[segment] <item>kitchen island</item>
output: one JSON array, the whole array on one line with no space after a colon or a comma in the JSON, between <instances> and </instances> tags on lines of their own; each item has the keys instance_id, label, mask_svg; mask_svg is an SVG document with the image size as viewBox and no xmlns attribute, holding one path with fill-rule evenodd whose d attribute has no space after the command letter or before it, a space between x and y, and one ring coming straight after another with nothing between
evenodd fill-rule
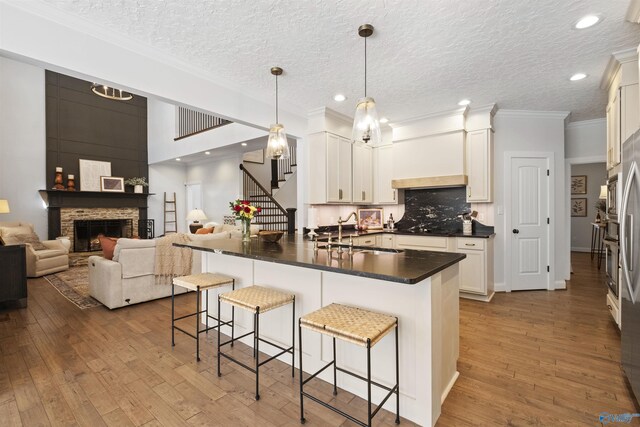
<instances>
[{"instance_id":1,"label":"kitchen island","mask_svg":"<svg viewBox=\"0 0 640 427\"><path fill-rule=\"evenodd\" d=\"M458 263L465 258L464 254L409 250L391 251L356 249L350 255L346 248L342 254L324 249L314 250L313 243L299 235L291 235L274 244L256 238L244 243L236 239L211 240L179 245L202 251L203 271L225 274L236 278L236 287L242 287L256 284L296 293L296 318L334 302L356 306L399 317L401 416L422 425L434 425L441 412L441 404L458 376L456 366L459 350ZM314 372L332 359L330 338L304 330L303 337L305 344L303 357L305 372ZM289 310L275 310L266 313L260 323L261 335L283 346L291 344L291 314ZM372 350L373 379L384 384L394 384L395 354L393 340L386 338L379 342ZM340 341L337 347L338 364L363 375L366 358L365 348ZM366 396L366 384L347 376L338 376L338 386L360 396ZM252 316L239 309L236 313L236 336L252 330ZM373 401L379 403L384 393L374 388ZM330 383L333 377L327 369L320 377ZM213 307L217 302L217 295L212 290L209 302ZM390 411L396 411L391 398L384 406ZM290 364L291 358L282 356L281 361ZM223 318L228 314L223 310Z\"/></svg>"}]
</instances>

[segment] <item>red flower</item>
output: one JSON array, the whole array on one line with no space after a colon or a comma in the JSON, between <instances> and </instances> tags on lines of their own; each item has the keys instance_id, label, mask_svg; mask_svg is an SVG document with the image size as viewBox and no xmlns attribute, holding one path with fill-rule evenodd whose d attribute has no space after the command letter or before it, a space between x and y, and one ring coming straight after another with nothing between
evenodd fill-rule
<instances>
[{"instance_id":1,"label":"red flower","mask_svg":"<svg viewBox=\"0 0 640 427\"><path fill-rule=\"evenodd\" d=\"M249 214L251 211L252 210L248 207L245 207L244 210L245 213Z\"/></svg>"},{"instance_id":2,"label":"red flower","mask_svg":"<svg viewBox=\"0 0 640 427\"><path fill-rule=\"evenodd\" d=\"M242 209L239 205L235 205L234 207L234 211L239 212L240 212L241 208Z\"/></svg>"},{"instance_id":3,"label":"red flower","mask_svg":"<svg viewBox=\"0 0 640 427\"><path fill-rule=\"evenodd\" d=\"M257 207L257 211L259 214L262 210L261 207Z\"/></svg>"},{"instance_id":4,"label":"red flower","mask_svg":"<svg viewBox=\"0 0 640 427\"><path fill-rule=\"evenodd\" d=\"M242 203L244 205L249 205L250 203L249 201L245 200L243 200Z\"/></svg>"}]
</instances>

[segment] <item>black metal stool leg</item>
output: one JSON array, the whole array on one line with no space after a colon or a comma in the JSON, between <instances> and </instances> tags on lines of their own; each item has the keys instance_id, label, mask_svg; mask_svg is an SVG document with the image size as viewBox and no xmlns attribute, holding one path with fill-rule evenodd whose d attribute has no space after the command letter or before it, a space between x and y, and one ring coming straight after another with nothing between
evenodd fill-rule
<instances>
[{"instance_id":1,"label":"black metal stool leg","mask_svg":"<svg viewBox=\"0 0 640 427\"><path fill-rule=\"evenodd\" d=\"M303 356L302 341L302 331L300 319L298 323L299 337L299 367L300 373L299 371L300 405L300 421L303 425L306 421L304 417L303 396L303 375L302 360Z\"/></svg>"},{"instance_id":2,"label":"black metal stool leg","mask_svg":"<svg viewBox=\"0 0 640 427\"><path fill-rule=\"evenodd\" d=\"M332 340L333 342L333 365L334 383L333 394L335 397L338 393L337 388L337 376L336 345L336 339L334 336Z\"/></svg>"},{"instance_id":3,"label":"black metal stool leg","mask_svg":"<svg viewBox=\"0 0 640 427\"><path fill-rule=\"evenodd\" d=\"M231 319L232 317L231 328L231 340L232 338L231 347L235 346L234 345L234 339L235 319L235 306L232 305L232 314ZM232 282L232 291L235 290L235 279L233 279ZM220 311L218 311L218 316L220 316Z\"/></svg>"},{"instance_id":4,"label":"black metal stool leg","mask_svg":"<svg viewBox=\"0 0 640 427\"><path fill-rule=\"evenodd\" d=\"M219 378L221 375L220 361L221 357L221 349L220 342L221 344L220 319L220 314L221 304L220 297L218 294L218 318L217 339L217 374Z\"/></svg>"},{"instance_id":5,"label":"black metal stool leg","mask_svg":"<svg viewBox=\"0 0 640 427\"><path fill-rule=\"evenodd\" d=\"M206 333L208 336L209 324L209 311L208 313L209 307L209 300L208 296L209 290L208 288L205 292L205 296L206 300L205 302L206 308L206 313L205 320L206 324L205 325L206 329Z\"/></svg>"},{"instance_id":6,"label":"black metal stool leg","mask_svg":"<svg viewBox=\"0 0 640 427\"><path fill-rule=\"evenodd\" d=\"M398 320L396 317L395 343L396 349L396 409L396 418L395 423L400 424L400 407L399 384L399 335Z\"/></svg>"},{"instance_id":7,"label":"black metal stool leg","mask_svg":"<svg viewBox=\"0 0 640 427\"><path fill-rule=\"evenodd\" d=\"M197 286L197 290L196 301L196 327L195 331L196 335L196 357L197 361L200 361L199 352L199 347L200 349L199 342L200 330L199 326L200 322L199 315L201 301L200 303L200 286Z\"/></svg>"},{"instance_id":8,"label":"black metal stool leg","mask_svg":"<svg viewBox=\"0 0 640 427\"><path fill-rule=\"evenodd\" d=\"M174 292L175 286L172 281L172 291L171 295L172 307L172 312L171 310L172 316L172 322L171 326L172 338L172 347L176 346L175 345L175 327L174 329L175 321L175 307L174 298L175 300Z\"/></svg>"},{"instance_id":9,"label":"black metal stool leg","mask_svg":"<svg viewBox=\"0 0 640 427\"><path fill-rule=\"evenodd\" d=\"M368 410L368 421L367 426L371 427L372 421L372 411L371 406L372 408L371 383L371 344L369 338L367 341L367 392L368 400L367 404Z\"/></svg>"},{"instance_id":10,"label":"black metal stool leg","mask_svg":"<svg viewBox=\"0 0 640 427\"><path fill-rule=\"evenodd\" d=\"M259 389L259 306L255 314L255 318L254 343L255 365L256 375L256 392L255 396L256 400L260 400Z\"/></svg>"},{"instance_id":11,"label":"black metal stool leg","mask_svg":"<svg viewBox=\"0 0 640 427\"><path fill-rule=\"evenodd\" d=\"M295 377L295 296L293 297L292 308L292 347L291 351L292 355L292 378Z\"/></svg>"}]
</instances>

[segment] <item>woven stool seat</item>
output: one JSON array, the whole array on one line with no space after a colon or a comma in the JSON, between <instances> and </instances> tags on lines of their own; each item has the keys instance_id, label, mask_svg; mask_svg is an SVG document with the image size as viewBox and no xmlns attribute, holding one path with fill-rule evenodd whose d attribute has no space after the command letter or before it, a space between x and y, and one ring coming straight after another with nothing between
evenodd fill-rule
<instances>
[{"instance_id":1,"label":"woven stool seat","mask_svg":"<svg viewBox=\"0 0 640 427\"><path fill-rule=\"evenodd\" d=\"M251 311L254 313L258 312L263 313L290 303L294 302L294 294L292 294L269 288L254 285L252 286L239 289L219 295L220 301Z\"/></svg>"},{"instance_id":2,"label":"woven stool seat","mask_svg":"<svg viewBox=\"0 0 640 427\"><path fill-rule=\"evenodd\" d=\"M395 317L359 308L334 303L305 315L300 318L300 325L305 328L366 347L368 342L372 346L398 325Z\"/></svg>"},{"instance_id":3,"label":"woven stool seat","mask_svg":"<svg viewBox=\"0 0 640 427\"><path fill-rule=\"evenodd\" d=\"M173 279L173 284L179 286L195 291L196 289L204 290L225 285L232 283L234 279L231 277L219 274L207 273L201 273L192 275L177 277Z\"/></svg>"}]
</instances>

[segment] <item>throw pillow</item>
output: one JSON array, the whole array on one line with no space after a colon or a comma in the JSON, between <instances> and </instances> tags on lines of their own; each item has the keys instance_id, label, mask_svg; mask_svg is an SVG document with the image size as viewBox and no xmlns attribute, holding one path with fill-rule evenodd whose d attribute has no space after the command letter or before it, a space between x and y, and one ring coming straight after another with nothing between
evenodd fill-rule
<instances>
[{"instance_id":1,"label":"throw pillow","mask_svg":"<svg viewBox=\"0 0 640 427\"><path fill-rule=\"evenodd\" d=\"M98 236L103 253L103 257L108 260L112 260L113 259L115 247L117 243L117 239L103 236Z\"/></svg>"},{"instance_id":2,"label":"throw pillow","mask_svg":"<svg viewBox=\"0 0 640 427\"><path fill-rule=\"evenodd\" d=\"M210 227L208 228L201 228L197 230L195 234L208 234L213 233L215 227Z\"/></svg>"},{"instance_id":3,"label":"throw pillow","mask_svg":"<svg viewBox=\"0 0 640 427\"><path fill-rule=\"evenodd\" d=\"M4 235L3 239L4 245L30 244L34 250L38 251L43 250L49 249L41 242L39 238L35 232L30 232L32 233Z\"/></svg>"}]
</instances>

